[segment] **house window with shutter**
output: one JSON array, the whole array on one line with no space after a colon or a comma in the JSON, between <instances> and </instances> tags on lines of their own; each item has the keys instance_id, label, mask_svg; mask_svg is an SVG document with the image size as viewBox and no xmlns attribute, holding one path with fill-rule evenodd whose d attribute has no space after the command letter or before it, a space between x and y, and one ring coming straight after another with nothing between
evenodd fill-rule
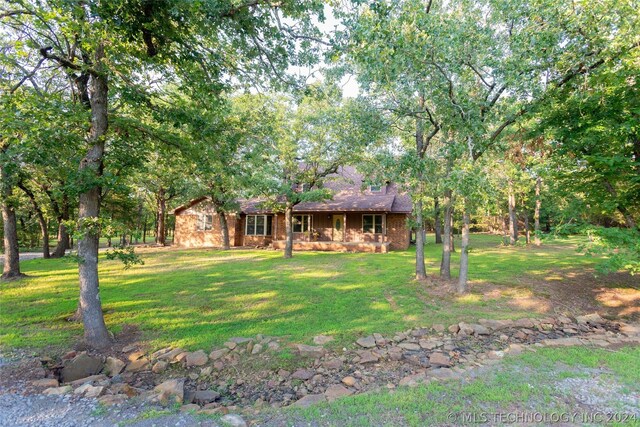
<instances>
[{"instance_id":1,"label":"house window with shutter","mask_svg":"<svg viewBox=\"0 0 640 427\"><path fill-rule=\"evenodd\" d=\"M197 225L196 227L198 231L207 231L212 230L213 219L213 215L207 214L202 214L198 215Z\"/></svg>"},{"instance_id":2,"label":"house window with shutter","mask_svg":"<svg viewBox=\"0 0 640 427\"><path fill-rule=\"evenodd\" d=\"M294 215L293 218L293 231L298 233L303 232L308 232L311 227L311 215Z\"/></svg>"},{"instance_id":3,"label":"house window with shutter","mask_svg":"<svg viewBox=\"0 0 640 427\"><path fill-rule=\"evenodd\" d=\"M383 215L375 214L367 214L362 216L362 229L363 233L382 234L384 229L383 222Z\"/></svg>"},{"instance_id":4,"label":"house window with shutter","mask_svg":"<svg viewBox=\"0 0 640 427\"><path fill-rule=\"evenodd\" d=\"M247 215L246 220L245 231L245 235L252 236L268 236L272 235L272 228L273 216L269 215Z\"/></svg>"}]
</instances>

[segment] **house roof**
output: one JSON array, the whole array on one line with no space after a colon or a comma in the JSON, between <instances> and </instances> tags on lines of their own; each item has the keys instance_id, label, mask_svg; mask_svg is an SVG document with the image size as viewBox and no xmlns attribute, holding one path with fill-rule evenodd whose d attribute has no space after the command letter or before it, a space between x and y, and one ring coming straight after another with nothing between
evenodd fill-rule
<instances>
[{"instance_id":1,"label":"house roof","mask_svg":"<svg viewBox=\"0 0 640 427\"><path fill-rule=\"evenodd\" d=\"M329 211L338 212L378 212L401 213L412 213L412 203L410 197L399 189L397 185L393 183L382 185L379 192L372 192L364 185L365 181L364 177L353 166L345 166L340 168L338 172L327 177L324 187L332 191L333 197L329 200L318 202L306 202L296 205L292 211L301 213L312 212L325 212ZM255 198L251 199L240 200L240 212L247 214L259 214L269 213L273 211L262 206L265 201L264 199ZM209 198L201 197L175 209L173 213L177 214Z\"/></svg>"}]
</instances>

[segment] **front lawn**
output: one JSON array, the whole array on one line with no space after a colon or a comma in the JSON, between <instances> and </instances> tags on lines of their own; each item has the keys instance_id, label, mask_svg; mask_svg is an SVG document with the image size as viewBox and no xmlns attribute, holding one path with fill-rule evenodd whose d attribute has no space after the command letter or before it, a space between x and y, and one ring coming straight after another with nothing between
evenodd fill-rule
<instances>
[{"instance_id":1,"label":"front lawn","mask_svg":"<svg viewBox=\"0 0 640 427\"><path fill-rule=\"evenodd\" d=\"M360 334L396 332L417 325L445 324L481 318L514 318L542 316L551 311L571 312L583 308L568 305L562 294L580 294L586 280L594 283L591 273L595 261L576 253L574 240L555 241L542 247L502 247L498 236L473 235L470 268L472 292L462 298L451 294L443 282L420 283L413 280L414 250L377 254L297 252L291 260L283 259L281 253L268 250L180 250L169 248L139 250L146 264L125 270L118 261L108 261L101 255L101 294L108 328L116 332L126 324L138 326L152 348L169 345L181 346L188 349L209 349L231 337L261 334L289 337L293 342L309 342L315 334L336 335L336 345L346 344ZM37 259L22 263L23 271L31 277L20 281L2 283L0 287L0 341L3 349L68 346L81 335L81 324L66 321L76 308L78 289L76 264L70 259ZM599 292L618 289L634 303L638 291L624 274L597 280ZM620 315L630 307L596 299L599 294L590 287L585 295L597 307L614 309ZM428 273L437 274L440 247L430 243L427 247ZM457 273L457 253L454 257L453 272Z\"/></svg>"}]
</instances>

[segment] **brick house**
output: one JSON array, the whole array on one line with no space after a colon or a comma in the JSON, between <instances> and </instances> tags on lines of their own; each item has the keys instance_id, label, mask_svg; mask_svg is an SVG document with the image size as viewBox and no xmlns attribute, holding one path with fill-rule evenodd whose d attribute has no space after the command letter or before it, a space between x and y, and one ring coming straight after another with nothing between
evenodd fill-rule
<instances>
[{"instance_id":1,"label":"brick house","mask_svg":"<svg viewBox=\"0 0 640 427\"><path fill-rule=\"evenodd\" d=\"M410 241L410 231L406 222L413 209L409 196L399 190L395 184L390 183L374 186L365 186L362 176L352 167L341 167L337 174L329 176L323 187L332 190L332 199L320 202L310 202L297 204L293 210L294 250L356 251L361 252L383 252L408 249ZM285 244L285 214L262 208L260 199L241 200L239 212L226 215L231 246L269 246L275 249L283 249ZM176 215L174 244L183 247L212 247L223 246L219 220L208 197L203 197L177 208L172 212Z\"/></svg>"}]
</instances>

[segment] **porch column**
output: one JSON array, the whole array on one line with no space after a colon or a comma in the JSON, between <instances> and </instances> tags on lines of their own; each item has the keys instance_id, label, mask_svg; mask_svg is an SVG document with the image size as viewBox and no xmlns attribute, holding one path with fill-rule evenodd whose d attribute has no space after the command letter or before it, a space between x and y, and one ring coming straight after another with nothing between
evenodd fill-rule
<instances>
[{"instance_id":1,"label":"porch column","mask_svg":"<svg viewBox=\"0 0 640 427\"><path fill-rule=\"evenodd\" d=\"M276 213L275 212L273 217L272 232L272 241L276 241L277 240L278 220L278 214Z\"/></svg>"},{"instance_id":2,"label":"porch column","mask_svg":"<svg viewBox=\"0 0 640 427\"><path fill-rule=\"evenodd\" d=\"M383 243L386 242L387 242L387 215L385 212L383 215Z\"/></svg>"},{"instance_id":3,"label":"porch column","mask_svg":"<svg viewBox=\"0 0 640 427\"><path fill-rule=\"evenodd\" d=\"M347 225L346 221L347 219L347 215L345 212L343 215L343 242L347 242Z\"/></svg>"}]
</instances>

